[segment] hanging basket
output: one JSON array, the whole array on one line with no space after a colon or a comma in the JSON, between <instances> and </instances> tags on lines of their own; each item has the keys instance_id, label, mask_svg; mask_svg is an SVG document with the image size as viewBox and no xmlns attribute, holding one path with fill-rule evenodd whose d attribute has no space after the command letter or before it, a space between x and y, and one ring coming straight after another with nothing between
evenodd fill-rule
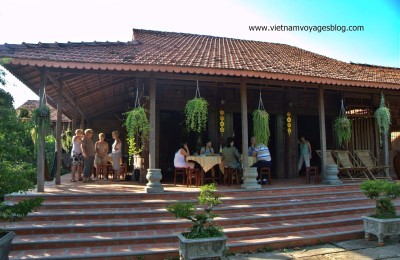
<instances>
[{"instance_id":1,"label":"hanging basket","mask_svg":"<svg viewBox=\"0 0 400 260\"><path fill-rule=\"evenodd\" d=\"M190 100L186 103L185 110L184 109L186 127L188 131L190 131L200 133L206 129L207 122L208 116L208 103L205 99L200 96L200 90L199 92L198 82L196 92L194 99Z\"/></svg>"},{"instance_id":2,"label":"hanging basket","mask_svg":"<svg viewBox=\"0 0 400 260\"><path fill-rule=\"evenodd\" d=\"M260 96L258 109L255 110L252 115L253 117L253 131L255 139L258 144L262 143L268 146L270 135L269 122L269 118L270 118L268 113L265 109L262 100L261 96L261 92L260 91Z\"/></svg>"},{"instance_id":3,"label":"hanging basket","mask_svg":"<svg viewBox=\"0 0 400 260\"><path fill-rule=\"evenodd\" d=\"M349 142L351 138L351 120L347 118L347 117L344 105L343 100L341 100L341 108L339 116L335 119L334 126L335 131L337 136L338 142L340 146L343 146Z\"/></svg>"},{"instance_id":4,"label":"hanging basket","mask_svg":"<svg viewBox=\"0 0 400 260\"><path fill-rule=\"evenodd\" d=\"M375 116L378 127L378 130L381 135L386 134L388 133L391 122L391 116L389 108L386 107L385 102L384 96L385 95L381 94L380 106L375 112L374 116Z\"/></svg>"}]
</instances>

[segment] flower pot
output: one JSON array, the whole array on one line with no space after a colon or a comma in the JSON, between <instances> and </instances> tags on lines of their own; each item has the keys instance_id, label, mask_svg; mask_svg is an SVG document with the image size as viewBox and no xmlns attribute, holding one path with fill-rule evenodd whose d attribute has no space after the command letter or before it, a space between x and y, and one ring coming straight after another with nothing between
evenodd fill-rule
<instances>
[{"instance_id":1,"label":"flower pot","mask_svg":"<svg viewBox=\"0 0 400 260\"><path fill-rule=\"evenodd\" d=\"M384 245L384 236L400 235L400 218L384 219L379 219L371 217L363 216L364 227L365 235L365 239L369 240L370 236L370 234L372 234L377 236L379 245Z\"/></svg>"},{"instance_id":2,"label":"flower pot","mask_svg":"<svg viewBox=\"0 0 400 260\"><path fill-rule=\"evenodd\" d=\"M0 233L0 260L8 260L9 258L9 253L11 249L11 245L12 241L16 234L14 232L10 231L11 232Z\"/></svg>"},{"instance_id":3,"label":"flower pot","mask_svg":"<svg viewBox=\"0 0 400 260\"><path fill-rule=\"evenodd\" d=\"M221 237L204 238L194 239L188 239L182 234L177 234L180 242L179 249L179 253L182 259L188 260L191 259L198 259L214 257L222 257L225 250L227 237L225 235Z\"/></svg>"}]
</instances>

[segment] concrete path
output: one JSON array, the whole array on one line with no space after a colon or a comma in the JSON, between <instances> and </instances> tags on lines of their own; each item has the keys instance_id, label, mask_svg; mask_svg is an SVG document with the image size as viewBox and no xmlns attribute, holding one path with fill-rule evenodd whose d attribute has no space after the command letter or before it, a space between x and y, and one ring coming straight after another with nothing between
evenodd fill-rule
<instances>
[{"instance_id":1,"label":"concrete path","mask_svg":"<svg viewBox=\"0 0 400 260\"><path fill-rule=\"evenodd\" d=\"M234 260L259 260L263 259L280 260L292 259L311 260L375 260L379 259L394 260L400 260L400 243L399 241L400 237L393 237L385 240L385 246L378 246L376 241L354 240L314 246L289 249L283 249L266 253L243 254L239 254L226 257L225 259Z\"/></svg>"}]
</instances>

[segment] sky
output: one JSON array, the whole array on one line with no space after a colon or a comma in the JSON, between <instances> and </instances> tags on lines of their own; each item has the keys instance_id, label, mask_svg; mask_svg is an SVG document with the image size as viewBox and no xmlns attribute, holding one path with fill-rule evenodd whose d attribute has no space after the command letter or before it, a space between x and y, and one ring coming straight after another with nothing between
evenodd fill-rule
<instances>
[{"instance_id":1,"label":"sky","mask_svg":"<svg viewBox=\"0 0 400 260\"><path fill-rule=\"evenodd\" d=\"M73 0L65 1L43 0L2 0L0 6L0 44L9 43L17 43L103 41L131 41L133 28L209 35L287 44L343 61L400 68L400 0L246 0L222 0L184 1L178 0L162 1L149 0L145 1L117 0L108 1L102 0ZM326 26L333 28L340 26L363 26L363 31L287 31L250 31L248 26L268 26L268 28L276 28L280 26ZM5 88L13 94L16 108L28 99L37 99L37 97L18 82Z\"/></svg>"}]
</instances>

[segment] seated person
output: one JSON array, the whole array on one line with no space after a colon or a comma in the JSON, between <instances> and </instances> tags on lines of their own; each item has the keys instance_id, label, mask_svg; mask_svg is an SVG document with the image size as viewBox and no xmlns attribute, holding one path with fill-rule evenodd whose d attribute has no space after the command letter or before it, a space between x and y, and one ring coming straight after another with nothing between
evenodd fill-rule
<instances>
[{"instance_id":1,"label":"seated person","mask_svg":"<svg viewBox=\"0 0 400 260\"><path fill-rule=\"evenodd\" d=\"M236 147L234 147L234 141L232 137L228 137L226 142L226 146L223 148L222 155L222 162L224 166L224 168L231 168L238 169L239 171L239 175L242 176L241 169L240 160L241 156ZM227 177L225 174L224 178L225 182Z\"/></svg>"},{"instance_id":2,"label":"seated person","mask_svg":"<svg viewBox=\"0 0 400 260\"><path fill-rule=\"evenodd\" d=\"M210 155L214 154L214 149L213 149L211 140L207 140L207 141L204 148L203 146L200 151L200 155Z\"/></svg>"},{"instance_id":3,"label":"seated person","mask_svg":"<svg viewBox=\"0 0 400 260\"><path fill-rule=\"evenodd\" d=\"M254 153L253 151L253 156L257 158L257 162L252 165L251 167L257 167L257 168L258 173L261 169L262 168L267 167L271 167L272 163L271 162L271 156L268 148L265 144L261 143L257 145L256 145ZM263 181L265 184L267 180L265 179ZM259 184L261 181L262 180L258 180Z\"/></svg>"},{"instance_id":4,"label":"seated person","mask_svg":"<svg viewBox=\"0 0 400 260\"><path fill-rule=\"evenodd\" d=\"M253 156L253 154L255 151L256 141L254 136L252 136L251 139L251 145L248 149L248 156Z\"/></svg>"},{"instance_id":5,"label":"seated person","mask_svg":"<svg viewBox=\"0 0 400 260\"><path fill-rule=\"evenodd\" d=\"M191 155L188 147L187 142L183 142L178 150L175 154L174 161L174 167L179 168L187 168L194 169L195 165L193 162L186 162L186 157Z\"/></svg>"}]
</instances>

